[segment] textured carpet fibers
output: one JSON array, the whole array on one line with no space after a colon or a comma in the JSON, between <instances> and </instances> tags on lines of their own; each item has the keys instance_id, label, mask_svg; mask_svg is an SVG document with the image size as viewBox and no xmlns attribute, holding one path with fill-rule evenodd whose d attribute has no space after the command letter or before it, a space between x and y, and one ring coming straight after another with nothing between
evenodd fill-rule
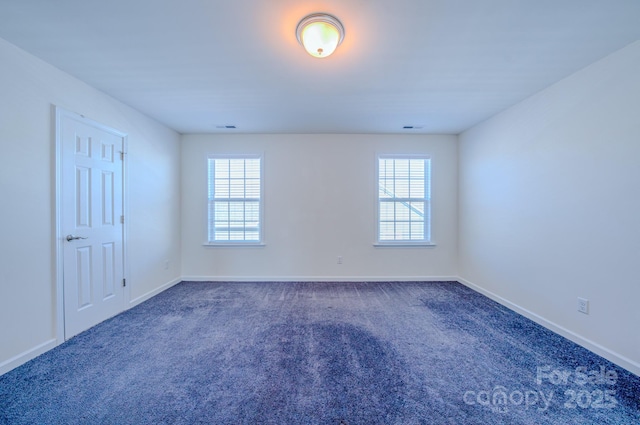
<instances>
[{"instance_id":1,"label":"textured carpet fibers","mask_svg":"<svg viewBox=\"0 0 640 425\"><path fill-rule=\"evenodd\" d=\"M83 333L51 351L0 377L0 424L358 424L640 424L640 378L624 370L455 282L321 283L205 283L183 282L150 300Z\"/></svg>"}]
</instances>

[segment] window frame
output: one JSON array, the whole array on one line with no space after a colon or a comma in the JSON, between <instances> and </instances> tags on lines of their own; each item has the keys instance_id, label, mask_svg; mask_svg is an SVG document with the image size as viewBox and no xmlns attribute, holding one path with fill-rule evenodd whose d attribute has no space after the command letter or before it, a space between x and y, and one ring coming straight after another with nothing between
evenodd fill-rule
<instances>
[{"instance_id":1,"label":"window frame","mask_svg":"<svg viewBox=\"0 0 640 425\"><path fill-rule=\"evenodd\" d=\"M433 194L432 183L432 157L427 154L414 153L410 154L392 154L385 153L376 155L375 160L375 237L374 246L381 247L429 247L437 245L433 242L432 225L433 219L431 210ZM380 193L380 170L381 160L385 159L402 160L423 160L425 165L424 174L425 192L423 198L401 198L397 197L387 198L381 198ZM381 203L387 201L381 201L381 199L391 200L396 199L412 202L413 201L420 201L425 203L424 213L424 234L422 239L381 239ZM398 236L394 231L394 236Z\"/></svg>"},{"instance_id":2,"label":"window frame","mask_svg":"<svg viewBox=\"0 0 640 425\"><path fill-rule=\"evenodd\" d=\"M264 155L255 153L251 154L219 154L208 154L206 158L206 210L205 215L206 219L205 230L206 231L205 246L220 246L224 247L235 246L264 246ZM258 214L258 240L248 240L244 239L238 240L216 240L211 238L212 232L210 227L211 223L215 221L215 218L210 216L211 206L215 201L215 194L210 198L211 189L211 185L215 185L215 171L211 172L211 161L220 160L234 160L238 159L247 160L258 159L260 166L259 176L260 182L258 203L259 201ZM244 197L240 198L228 198L226 199L248 200L253 200L257 198ZM244 179L247 179L245 174Z\"/></svg>"}]
</instances>

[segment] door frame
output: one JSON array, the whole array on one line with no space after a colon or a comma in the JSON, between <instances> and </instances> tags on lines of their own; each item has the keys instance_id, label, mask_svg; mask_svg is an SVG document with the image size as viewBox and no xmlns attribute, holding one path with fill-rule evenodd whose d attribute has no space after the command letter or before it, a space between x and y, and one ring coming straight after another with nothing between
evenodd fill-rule
<instances>
[{"instance_id":1,"label":"door frame","mask_svg":"<svg viewBox=\"0 0 640 425\"><path fill-rule=\"evenodd\" d=\"M124 222L122 228L122 246L123 278L128 279L128 227L129 217L128 204L128 144L128 135L122 132L98 122L87 118L83 115L52 105L52 111L54 126L55 141L54 172L55 176L53 189L55 201L54 221L55 233L54 241L55 261L55 298L56 302L55 309L55 330L57 345L61 344L66 340L65 329L64 288L64 236L62 226L62 152L63 148L61 126L63 117L71 117L84 123L122 138L123 143L122 150L122 198ZM124 288L122 311L126 310L130 303L130 287L128 283Z\"/></svg>"}]
</instances>

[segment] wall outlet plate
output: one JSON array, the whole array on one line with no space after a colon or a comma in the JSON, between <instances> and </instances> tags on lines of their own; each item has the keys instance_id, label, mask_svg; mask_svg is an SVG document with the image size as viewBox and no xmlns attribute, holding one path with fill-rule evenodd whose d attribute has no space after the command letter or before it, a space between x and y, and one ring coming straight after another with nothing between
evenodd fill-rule
<instances>
[{"instance_id":1,"label":"wall outlet plate","mask_svg":"<svg viewBox=\"0 0 640 425\"><path fill-rule=\"evenodd\" d=\"M585 314L589 314L589 302L588 300L584 298L578 297L578 311Z\"/></svg>"}]
</instances>

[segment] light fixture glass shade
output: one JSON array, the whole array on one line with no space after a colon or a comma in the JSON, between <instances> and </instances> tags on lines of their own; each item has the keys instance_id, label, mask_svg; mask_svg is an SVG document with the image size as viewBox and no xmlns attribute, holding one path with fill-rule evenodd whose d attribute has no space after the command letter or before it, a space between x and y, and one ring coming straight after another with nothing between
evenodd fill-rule
<instances>
[{"instance_id":1,"label":"light fixture glass shade","mask_svg":"<svg viewBox=\"0 0 640 425\"><path fill-rule=\"evenodd\" d=\"M300 21L296 30L297 39L300 43L310 55L319 58L327 57L333 53L344 37L344 29L340 21L336 18L327 14L312 14Z\"/></svg>"}]
</instances>

